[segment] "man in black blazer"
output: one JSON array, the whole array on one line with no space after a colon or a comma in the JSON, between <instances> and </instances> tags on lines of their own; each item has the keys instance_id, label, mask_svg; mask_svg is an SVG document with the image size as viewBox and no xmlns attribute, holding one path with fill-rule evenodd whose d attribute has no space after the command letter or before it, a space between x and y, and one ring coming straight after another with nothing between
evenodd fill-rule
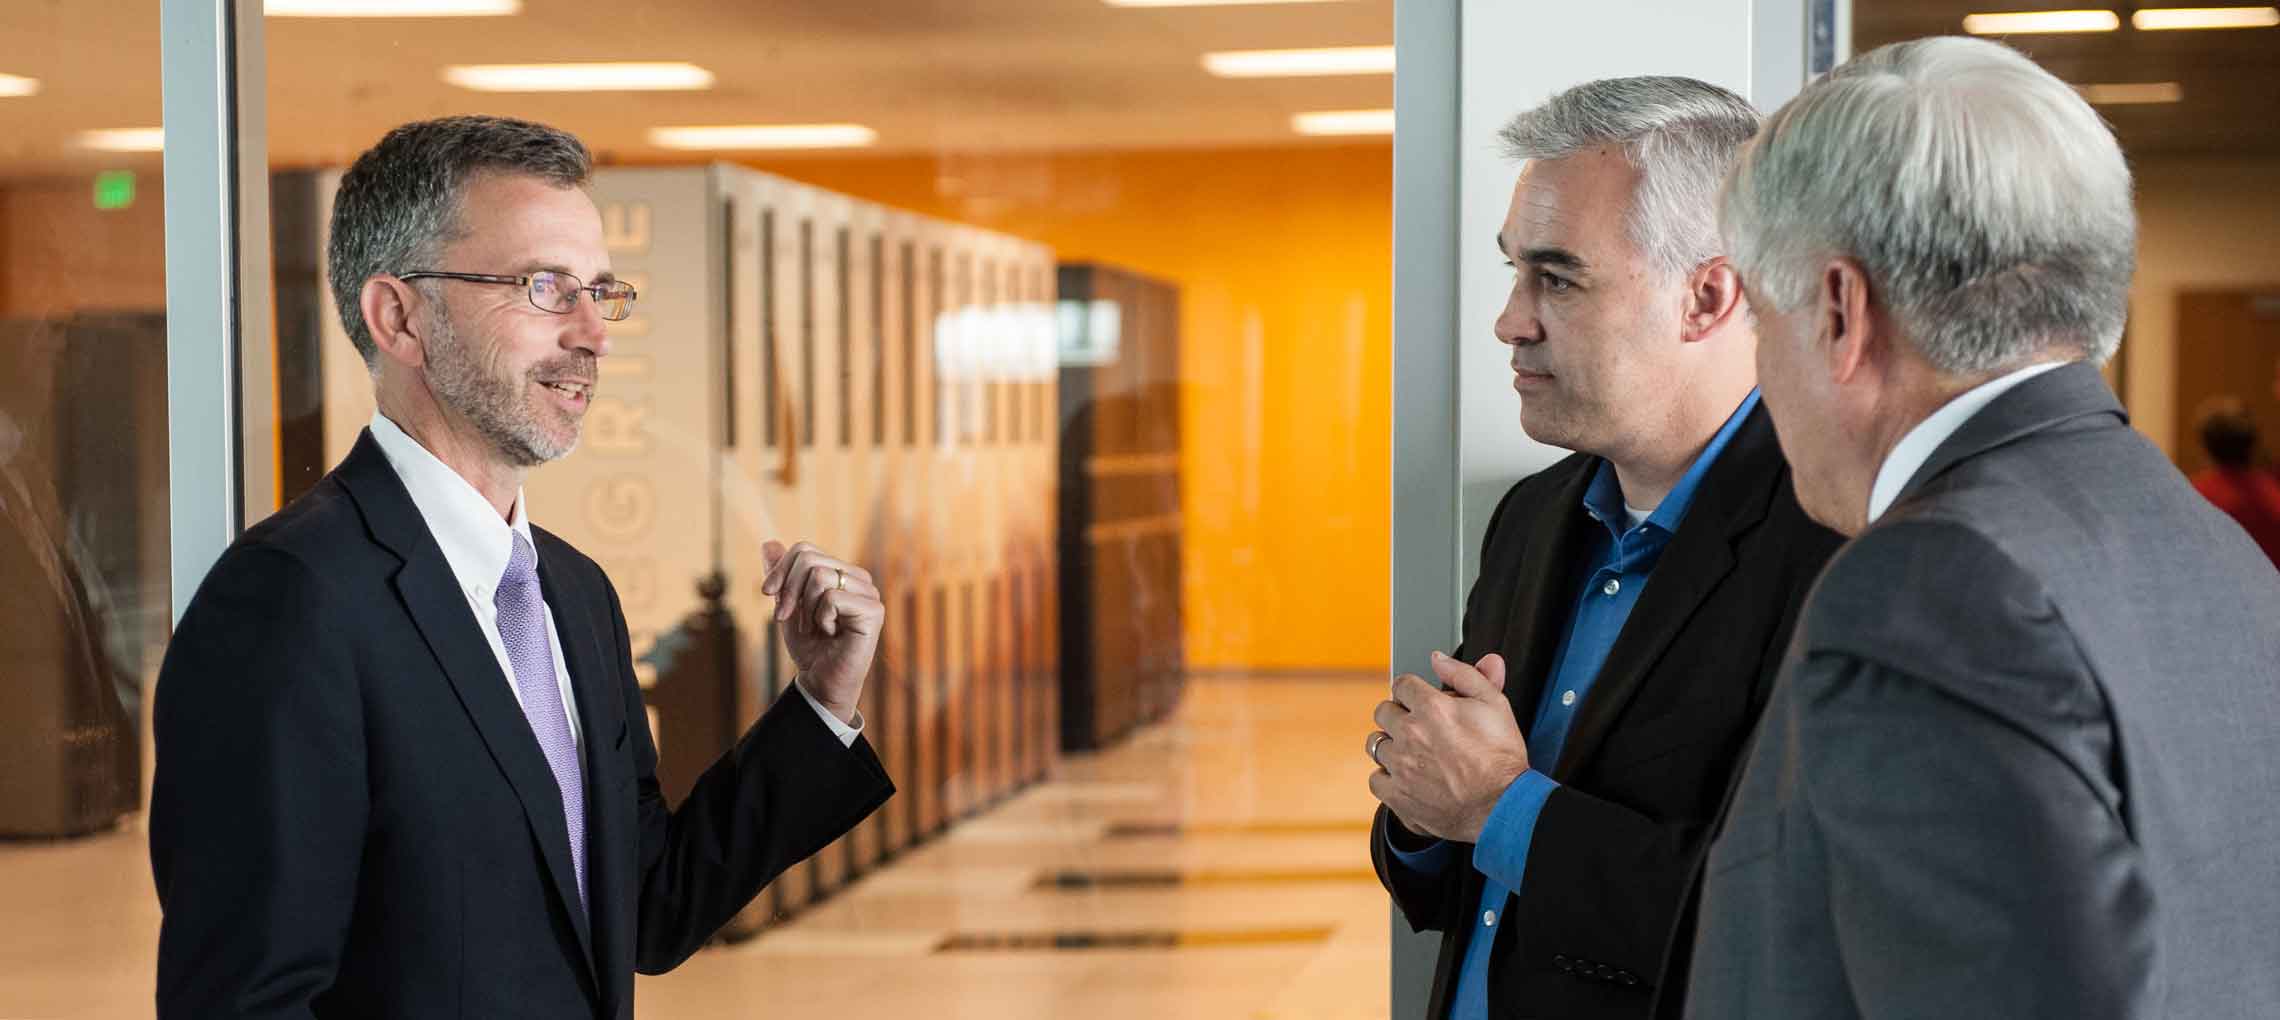
<instances>
[{"instance_id":1,"label":"man in black blazer","mask_svg":"<svg viewBox=\"0 0 2280 1020\"><path fill-rule=\"evenodd\" d=\"M403 126L359 158L341 182L328 253L331 282L346 329L373 372L379 412L347 458L306 496L242 535L207 575L176 631L158 682L151 854L162 909L157 1000L160 1017L633 1017L633 972L660 973L682 962L775 876L850 829L893 792L854 710L885 616L869 574L807 546L773 547L764 589L774 596L801 679L675 807L665 804L618 595L594 562L530 522L520 486L530 468L571 450L609 342L603 324L630 312L633 290L612 276L597 209L582 189L591 162L575 137L529 122L464 116Z\"/></svg>"},{"instance_id":2,"label":"man in black blazer","mask_svg":"<svg viewBox=\"0 0 2280 1020\"><path fill-rule=\"evenodd\" d=\"M1495 333L1510 348L1529 436L1580 452L1513 486L1491 518L1456 657L1434 656L1443 689L1404 674L1374 714L1372 791L1382 802L1370 840L1379 876L1414 929L1444 933L1427 1017L1646 1017L1686 904L1688 885L1808 587L1838 540L1799 510L1773 429L1754 392L1754 335L1737 279L1717 244L1713 211L1718 183L1759 122L1740 96L1689 78L1635 78L1589 82L1519 116L1502 133L1509 154L1526 161L1498 244L1517 276Z\"/></svg>"}]
</instances>

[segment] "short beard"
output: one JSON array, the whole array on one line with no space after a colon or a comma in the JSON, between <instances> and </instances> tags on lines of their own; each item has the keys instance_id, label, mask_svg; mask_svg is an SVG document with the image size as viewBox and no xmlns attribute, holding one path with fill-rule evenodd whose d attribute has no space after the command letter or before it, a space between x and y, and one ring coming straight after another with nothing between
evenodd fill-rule
<instances>
[{"instance_id":1,"label":"short beard","mask_svg":"<svg viewBox=\"0 0 2280 1020\"><path fill-rule=\"evenodd\" d=\"M426 372L430 387L443 405L468 421L511 466L528 469L566 455L577 447L578 431L574 424L572 437L565 445L548 435L527 403L527 376L517 385L488 374L459 337L446 315L436 314L427 346Z\"/></svg>"}]
</instances>

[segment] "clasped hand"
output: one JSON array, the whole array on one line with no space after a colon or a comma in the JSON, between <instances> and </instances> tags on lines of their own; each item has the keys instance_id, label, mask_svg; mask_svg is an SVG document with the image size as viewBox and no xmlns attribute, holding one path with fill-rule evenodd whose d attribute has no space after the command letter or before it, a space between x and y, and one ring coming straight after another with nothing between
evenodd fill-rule
<instances>
[{"instance_id":1,"label":"clasped hand","mask_svg":"<svg viewBox=\"0 0 2280 1020\"><path fill-rule=\"evenodd\" d=\"M1488 655L1475 667L1435 651L1431 667L1447 687L1439 690L1416 674L1402 674L1392 682L1392 699L1376 706L1373 716L1378 730L1369 735L1369 752L1380 768L1368 778L1371 792L1411 831L1448 840L1475 843L1502 793L1529 767L1526 744L1504 691L1506 664L1500 655Z\"/></svg>"}]
</instances>

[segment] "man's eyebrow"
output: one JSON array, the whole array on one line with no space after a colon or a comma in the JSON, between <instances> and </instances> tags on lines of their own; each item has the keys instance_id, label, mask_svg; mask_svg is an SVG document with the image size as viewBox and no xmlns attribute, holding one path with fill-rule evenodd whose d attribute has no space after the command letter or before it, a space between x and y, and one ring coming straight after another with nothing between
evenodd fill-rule
<instances>
[{"instance_id":1,"label":"man's eyebrow","mask_svg":"<svg viewBox=\"0 0 2280 1020\"><path fill-rule=\"evenodd\" d=\"M552 272L575 277L579 275L562 263L540 260L532 260L521 265L515 275L528 275L538 272ZM614 282L618 279L612 270L604 270L590 279L579 277L583 282L591 284Z\"/></svg>"},{"instance_id":2,"label":"man's eyebrow","mask_svg":"<svg viewBox=\"0 0 2280 1020\"><path fill-rule=\"evenodd\" d=\"M1590 267L1586 260L1564 249L1555 247L1529 249L1521 254L1519 260L1533 266L1542 267L1561 268L1580 275L1589 273Z\"/></svg>"}]
</instances>

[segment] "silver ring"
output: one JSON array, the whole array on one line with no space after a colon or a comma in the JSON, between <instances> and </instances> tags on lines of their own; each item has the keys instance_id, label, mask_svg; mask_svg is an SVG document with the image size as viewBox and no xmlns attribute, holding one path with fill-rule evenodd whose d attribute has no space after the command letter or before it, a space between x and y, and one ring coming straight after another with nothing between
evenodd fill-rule
<instances>
[{"instance_id":1,"label":"silver ring","mask_svg":"<svg viewBox=\"0 0 2280 1020\"><path fill-rule=\"evenodd\" d=\"M841 568L835 568L837 575L836 591L846 591L846 571Z\"/></svg>"},{"instance_id":2,"label":"silver ring","mask_svg":"<svg viewBox=\"0 0 2280 1020\"><path fill-rule=\"evenodd\" d=\"M1381 769L1386 769L1385 764L1379 759L1378 752L1380 747L1384 741L1390 738L1389 734L1380 731L1373 734L1366 751L1371 760Z\"/></svg>"}]
</instances>

